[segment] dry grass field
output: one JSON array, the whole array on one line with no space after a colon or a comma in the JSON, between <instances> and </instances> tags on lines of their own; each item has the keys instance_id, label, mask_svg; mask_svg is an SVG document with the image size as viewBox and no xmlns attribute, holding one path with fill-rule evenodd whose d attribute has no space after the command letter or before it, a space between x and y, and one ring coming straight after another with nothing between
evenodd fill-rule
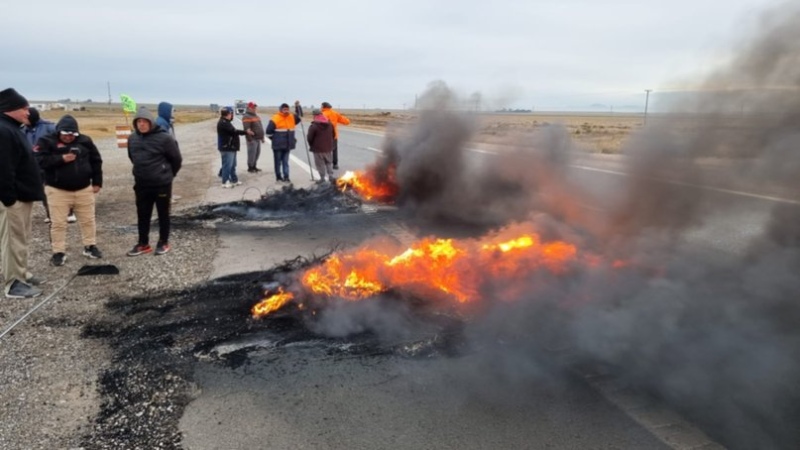
<instances>
[{"instance_id":1,"label":"dry grass field","mask_svg":"<svg viewBox=\"0 0 800 450\"><path fill-rule=\"evenodd\" d=\"M510 134L533 132L539 127L555 124L562 124L582 149L594 153L618 153L629 134L642 125L642 116L632 114L607 114L603 115L558 113L503 114L499 113L487 113L479 115L479 127L473 139L477 142L491 144L504 142ZM96 139L114 136L115 126L128 124L133 117L126 118L117 104L110 109L103 105L91 106L84 111L49 110L42 113L42 117L55 122L65 114L72 114L78 121L82 132ZM351 119L353 126L381 131L391 124L398 125L411 122L417 116L411 111L395 111L351 110L344 109L340 111ZM176 123L189 123L212 119L218 117L205 106L186 106L178 105L176 109ZM266 125L270 116L275 112L275 108L264 107L258 111ZM155 114L156 105L145 105Z\"/></svg>"},{"instance_id":2,"label":"dry grass field","mask_svg":"<svg viewBox=\"0 0 800 450\"><path fill-rule=\"evenodd\" d=\"M76 118L82 133L96 139L111 137L115 135L115 127L131 123L132 115L126 118L119 105L112 105L111 110L104 105L89 106L85 111L48 110L41 113L42 118L56 122L65 114L69 114ZM208 107L192 106L176 106L175 117L177 123L193 123L217 117L217 115L211 112ZM157 115L157 105L142 105L148 107L155 116Z\"/></svg>"}]
</instances>

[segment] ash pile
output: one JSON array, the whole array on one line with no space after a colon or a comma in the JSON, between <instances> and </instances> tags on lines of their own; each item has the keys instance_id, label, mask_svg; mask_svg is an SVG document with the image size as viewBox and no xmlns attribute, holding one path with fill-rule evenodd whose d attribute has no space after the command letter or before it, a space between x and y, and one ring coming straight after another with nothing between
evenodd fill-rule
<instances>
[{"instance_id":1,"label":"ash pile","mask_svg":"<svg viewBox=\"0 0 800 450\"><path fill-rule=\"evenodd\" d=\"M188 214L192 219L199 220L266 220L290 217L301 215L322 215L356 213L361 212L363 202L355 193L339 191L333 184L324 183L315 185L309 188L296 188L290 185L274 191L269 191L258 200L245 200L222 204L203 206Z\"/></svg>"}]
</instances>

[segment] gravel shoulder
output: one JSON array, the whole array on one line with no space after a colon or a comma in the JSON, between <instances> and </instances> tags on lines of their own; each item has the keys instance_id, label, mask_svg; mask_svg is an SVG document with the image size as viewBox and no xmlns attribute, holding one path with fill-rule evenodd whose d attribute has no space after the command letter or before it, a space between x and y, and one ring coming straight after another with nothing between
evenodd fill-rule
<instances>
[{"instance_id":1,"label":"gravel shoulder","mask_svg":"<svg viewBox=\"0 0 800 450\"><path fill-rule=\"evenodd\" d=\"M126 150L117 148L113 139L96 140L104 160L104 186L97 199L98 245L104 253L104 259L92 262L81 255L80 235L77 225L69 225L67 244L68 263L61 267L50 266L49 230L41 206L34 207L34 225L30 265L35 274L47 279L42 298L27 300L0 299L0 323L3 329L47 296L69 282L68 286L0 341L0 449L34 449L79 448L83 436L92 435L95 418L101 409L99 374L118 366L111 350L103 339L89 339L82 337L86 325L96 321L113 324L125 319L106 307L107 302L120 298L152 298L167 290L181 290L209 278L218 241L215 229L174 226L171 241L173 251L163 256L146 255L134 258L125 256L125 252L136 243L136 220L132 176ZM174 194L180 197L173 206L173 215L204 202L209 189L218 189L214 168L219 156L213 144L215 139L214 120L180 126L176 131L185 164L175 181ZM117 276L84 276L71 279L82 264L113 263L121 270ZM151 240L158 239L155 222L151 232Z\"/></svg>"}]
</instances>

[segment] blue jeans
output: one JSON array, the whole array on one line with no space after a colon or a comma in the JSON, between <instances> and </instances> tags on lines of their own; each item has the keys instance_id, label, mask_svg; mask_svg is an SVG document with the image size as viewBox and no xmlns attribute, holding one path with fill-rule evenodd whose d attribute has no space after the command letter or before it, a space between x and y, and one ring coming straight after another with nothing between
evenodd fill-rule
<instances>
[{"instance_id":1,"label":"blue jeans","mask_svg":"<svg viewBox=\"0 0 800 450\"><path fill-rule=\"evenodd\" d=\"M234 183L238 182L238 178L236 174L237 152L235 151L221 151L222 164L221 175L222 179L222 183L230 182Z\"/></svg>"},{"instance_id":2,"label":"blue jeans","mask_svg":"<svg viewBox=\"0 0 800 450\"><path fill-rule=\"evenodd\" d=\"M289 180L289 158L290 150L273 150L274 161L274 165L276 176L278 180L283 179Z\"/></svg>"}]
</instances>

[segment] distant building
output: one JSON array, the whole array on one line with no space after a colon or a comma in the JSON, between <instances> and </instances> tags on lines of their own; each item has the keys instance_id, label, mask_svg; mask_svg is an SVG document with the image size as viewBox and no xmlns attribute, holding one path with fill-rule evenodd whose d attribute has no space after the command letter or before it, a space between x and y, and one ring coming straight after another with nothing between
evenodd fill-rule
<instances>
[{"instance_id":1,"label":"distant building","mask_svg":"<svg viewBox=\"0 0 800 450\"><path fill-rule=\"evenodd\" d=\"M35 108L40 111L46 111L50 109L50 105L46 103L31 103L30 106L31 107Z\"/></svg>"}]
</instances>

